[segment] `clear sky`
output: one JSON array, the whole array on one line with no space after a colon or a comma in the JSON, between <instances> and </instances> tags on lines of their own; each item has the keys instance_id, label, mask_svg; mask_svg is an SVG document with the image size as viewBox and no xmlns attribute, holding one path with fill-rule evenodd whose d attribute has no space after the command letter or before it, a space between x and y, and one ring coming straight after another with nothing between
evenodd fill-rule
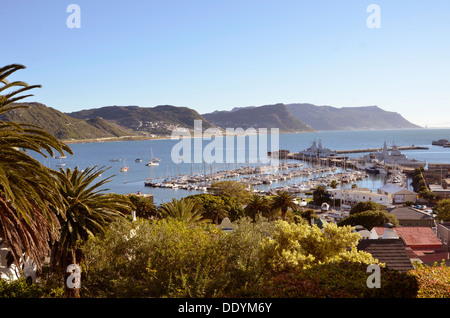
<instances>
[{"instance_id":1,"label":"clear sky","mask_svg":"<svg viewBox=\"0 0 450 318\"><path fill-rule=\"evenodd\" d=\"M135 105L152 107L164 104L190 107L201 113L247 106L257 106L275 103L308 103L341 107L377 105L385 110L398 112L417 125L450 124L450 0L388 0L347 0L343 1L329 0L308 1L296 0L130 0L124 1L104 0L0 0L2 28L2 47L0 51L0 64L20 63L28 67L11 78L42 85L28 101L37 101L64 112L111 105ZM372 3L379 5L381 28L368 28L366 20L371 14L366 8ZM66 20L72 14L66 10L71 3L79 5L81 28L68 28Z\"/></svg>"}]
</instances>

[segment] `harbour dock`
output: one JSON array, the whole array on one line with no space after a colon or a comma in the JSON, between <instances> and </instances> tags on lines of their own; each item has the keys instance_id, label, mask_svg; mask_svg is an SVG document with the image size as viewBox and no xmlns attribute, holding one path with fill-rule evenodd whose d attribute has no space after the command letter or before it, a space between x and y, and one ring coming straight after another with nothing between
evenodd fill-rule
<instances>
[{"instance_id":1,"label":"harbour dock","mask_svg":"<svg viewBox=\"0 0 450 318\"><path fill-rule=\"evenodd\" d=\"M342 150L335 150L334 152L337 154L359 153L365 153L381 151L384 149L382 148L368 148L366 149L362 149ZM414 145L410 146L396 147L400 150L428 150L429 148L430 147L419 146L415 146ZM392 146L387 148L388 152L393 150Z\"/></svg>"}]
</instances>

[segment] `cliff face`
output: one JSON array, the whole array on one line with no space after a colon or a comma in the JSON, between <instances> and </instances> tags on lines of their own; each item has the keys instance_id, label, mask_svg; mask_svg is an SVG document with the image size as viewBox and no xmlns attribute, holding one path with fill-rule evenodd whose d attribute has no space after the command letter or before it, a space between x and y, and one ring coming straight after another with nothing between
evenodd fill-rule
<instances>
[{"instance_id":1,"label":"cliff face","mask_svg":"<svg viewBox=\"0 0 450 318\"><path fill-rule=\"evenodd\" d=\"M325 131L328 130L352 130L375 129L397 129L420 128L420 127L408 121L399 114L394 112L389 112L382 109L377 106L349 107L338 108L330 106L318 106L310 104L290 104L286 106L294 116L317 130Z\"/></svg>"}]
</instances>

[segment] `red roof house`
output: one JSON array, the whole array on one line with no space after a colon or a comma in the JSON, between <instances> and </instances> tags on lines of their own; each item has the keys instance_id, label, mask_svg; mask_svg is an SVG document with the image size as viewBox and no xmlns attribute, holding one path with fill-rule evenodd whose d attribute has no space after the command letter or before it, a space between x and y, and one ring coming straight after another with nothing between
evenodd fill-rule
<instances>
[{"instance_id":1,"label":"red roof house","mask_svg":"<svg viewBox=\"0 0 450 318\"><path fill-rule=\"evenodd\" d=\"M408 255L411 258L417 258L421 259L423 257L427 259L429 258L429 255L436 254L443 252L443 247L442 243L438 238L434 232L430 227L396 227L394 229L398 236L401 237L405 244ZM375 227L374 229L379 237L381 237L386 229L385 227Z\"/></svg>"}]
</instances>

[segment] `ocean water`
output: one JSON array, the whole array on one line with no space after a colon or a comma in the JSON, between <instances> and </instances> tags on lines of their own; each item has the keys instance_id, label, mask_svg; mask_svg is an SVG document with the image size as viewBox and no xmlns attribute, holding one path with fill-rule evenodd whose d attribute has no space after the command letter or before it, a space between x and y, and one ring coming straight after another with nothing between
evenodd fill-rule
<instances>
[{"instance_id":1,"label":"ocean water","mask_svg":"<svg viewBox=\"0 0 450 318\"><path fill-rule=\"evenodd\" d=\"M182 163L175 163L172 159L172 149L180 144L180 140L163 139L157 140L86 143L69 144L75 154L64 159L44 158L36 155L32 155L50 168L59 169L57 165L63 163L66 167L83 169L94 166L103 167L108 169L100 178L113 177L106 187L107 191L124 194L141 192L154 194L154 200L157 204L201 192L176 189L145 187L144 182L148 179L162 179L182 174L186 175L205 174L222 170L230 170L244 166L249 166L253 167L259 165L249 146L250 137L245 138L246 144L239 144L235 136L234 147L230 147L224 138L196 140L202 146L195 148L195 140L190 138L191 152L198 151L202 152L214 143L217 151L210 153L224 159L211 163L202 162ZM312 142L321 140L324 147L334 150L341 150L375 148L381 148L385 142L390 146L394 143L398 146L419 146L430 147L426 150L415 150L401 151L409 157L429 163L450 163L450 149L432 145L432 140L445 139L450 140L450 129L415 129L409 130L340 131L303 133L278 134L279 148L297 152L311 146ZM361 187L376 189L384 184L385 180L383 176L372 176L356 183ZM161 159L159 166L145 166L146 162L151 159L152 156ZM269 135L266 142L261 136L261 150L265 144L269 152L271 149L271 139ZM302 181L297 178L281 182L272 186L294 183ZM121 172L120 168L125 164L130 168L127 172ZM241 154L245 154L245 162L237 162ZM347 155L351 157L362 157L363 153ZM255 188L266 189L270 186L264 185ZM142 162L136 163L135 158L141 158ZM183 154L174 155L175 160ZM195 160L192 154L191 161Z\"/></svg>"}]
</instances>

